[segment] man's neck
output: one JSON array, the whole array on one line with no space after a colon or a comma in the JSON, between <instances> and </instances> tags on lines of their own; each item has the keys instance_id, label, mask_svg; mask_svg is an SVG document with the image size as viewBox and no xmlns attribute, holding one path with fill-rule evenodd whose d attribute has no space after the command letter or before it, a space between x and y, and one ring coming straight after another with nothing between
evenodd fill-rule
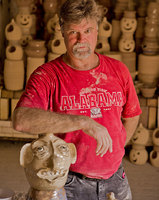
<instances>
[{"instance_id":1,"label":"man's neck","mask_svg":"<svg viewBox=\"0 0 159 200\"><path fill-rule=\"evenodd\" d=\"M95 53L91 54L88 58L82 59L78 59L74 57L70 57L67 53L65 55L64 53L63 60L64 62L71 67L78 70L83 71L89 70L94 68L98 66L99 64L99 60L98 56Z\"/></svg>"}]
</instances>

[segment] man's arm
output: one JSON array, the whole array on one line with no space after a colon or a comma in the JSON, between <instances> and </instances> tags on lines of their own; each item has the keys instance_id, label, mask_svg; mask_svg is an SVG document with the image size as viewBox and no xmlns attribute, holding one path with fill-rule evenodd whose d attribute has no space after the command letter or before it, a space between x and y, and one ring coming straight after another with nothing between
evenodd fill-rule
<instances>
[{"instance_id":1,"label":"man's arm","mask_svg":"<svg viewBox=\"0 0 159 200\"><path fill-rule=\"evenodd\" d=\"M94 120L86 116L80 115L61 114L55 112L47 111L40 109L33 108L19 107L20 108L16 108L13 114L13 128L18 131L30 133L34 134L51 133L64 133L71 132L77 130L82 130L87 134L95 139L97 142L96 154L99 155L99 154L102 156L107 152L108 148L111 153L112 151L112 141L110 136L106 128L98 123Z\"/></svg>"},{"instance_id":2,"label":"man's arm","mask_svg":"<svg viewBox=\"0 0 159 200\"><path fill-rule=\"evenodd\" d=\"M132 137L137 127L139 120L139 115L131 118L122 118L122 121L127 133L127 136L125 146L126 146Z\"/></svg>"}]
</instances>

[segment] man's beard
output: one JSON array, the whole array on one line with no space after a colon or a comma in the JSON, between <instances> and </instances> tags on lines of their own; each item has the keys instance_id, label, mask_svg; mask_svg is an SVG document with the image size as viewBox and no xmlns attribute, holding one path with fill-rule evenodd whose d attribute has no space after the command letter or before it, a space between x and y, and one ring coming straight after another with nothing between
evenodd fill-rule
<instances>
[{"instance_id":1,"label":"man's beard","mask_svg":"<svg viewBox=\"0 0 159 200\"><path fill-rule=\"evenodd\" d=\"M73 53L76 58L80 59L84 59L88 57L91 53L91 49L89 44L87 43L76 43L78 44L74 45L73 49Z\"/></svg>"}]
</instances>

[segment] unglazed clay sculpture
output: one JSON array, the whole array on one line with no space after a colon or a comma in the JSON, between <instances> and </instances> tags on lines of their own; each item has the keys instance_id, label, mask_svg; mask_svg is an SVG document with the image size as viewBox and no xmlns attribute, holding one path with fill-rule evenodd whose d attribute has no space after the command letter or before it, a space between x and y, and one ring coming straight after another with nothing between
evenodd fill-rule
<instances>
[{"instance_id":1,"label":"unglazed clay sculpture","mask_svg":"<svg viewBox=\"0 0 159 200\"><path fill-rule=\"evenodd\" d=\"M141 145L134 144L133 146L132 144L132 148L129 155L130 160L133 164L138 165L143 165L147 162L148 158L148 152L146 150L145 146Z\"/></svg>"},{"instance_id":2,"label":"unglazed clay sculpture","mask_svg":"<svg viewBox=\"0 0 159 200\"><path fill-rule=\"evenodd\" d=\"M119 41L119 50L122 52L133 52L135 47L135 42L133 38L133 35L135 31L137 26L137 22L135 17L136 13L135 11L124 11L124 15L120 22L121 31L122 33L121 37Z\"/></svg>"},{"instance_id":3,"label":"unglazed clay sculpture","mask_svg":"<svg viewBox=\"0 0 159 200\"><path fill-rule=\"evenodd\" d=\"M152 137L153 145L153 149L150 153L150 162L153 166L158 167L159 167L159 128L156 128L153 132Z\"/></svg>"},{"instance_id":4,"label":"unglazed clay sculpture","mask_svg":"<svg viewBox=\"0 0 159 200\"><path fill-rule=\"evenodd\" d=\"M146 163L148 159L148 152L147 152L145 147L148 142L149 138L149 131L144 127L143 127L142 123L140 123L135 132L131 140L132 142L132 148L130 152L129 157L131 162L137 165L142 165Z\"/></svg>"},{"instance_id":5,"label":"unglazed clay sculpture","mask_svg":"<svg viewBox=\"0 0 159 200\"><path fill-rule=\"evenodd\" d=\"M8 41L8 45L6 49L6 58L4 62L4 84L6 89L9 90L13 91L22 90L24 85L24 68L23 53L23 49L21 45L20 44L20 40L22 36L22 32L21 29L17 23L16 23L13 18L10 23L6 26L5 30L5 34L6 38Z\"/></svg>"},{"instance_id":6,"label":"unglazed clay sculpture","mask_svg":"<svg viewBox=\"0 0 159 200\"><path fill-rule=\"evenodd\" d=\"M27 47L25 48L25 52L27 56L27 67L26 80L28 80L33 71L39 66L45 63L45 56L47 52L47 50L45 46L45 41L43 40L30 40L28 43Z\"/></svg>"},{"instance_id":7,"label":"unglazed clay sculpture","mask_svg":"<svg viewBox=\"0 0 159 200\"><path fill-rule=\"evenodd\" d=\"M30 6L31 0L29 0L25 2L23 1L25 0L19 1L21 0L17 0L18 9L19 11L17 15L16 16L16 22L20 27L22 31L21 45L24 47L28 44L28 41L32 39L31 31L32 23L33 25L33 20L32 16L30 12L31 10L30 11Z\"/></svg>"},{"instance_id":8,"label":"unglazed clay sculpture","mask_svg":"<svg viewBox=\"0 0 159 200\"><path fill-rule=\"evenodd\" d=\"M67 177L70 165L76 163L76 149L73 143L67 143L63 140L55 136L51 132L51 134L42 135L36 140L31 143L25 144L22 148L20 152L20 166L24 167L26 176L31 188L28 194L28 200L66 200L66 196L65 192L64 187Z\"/></svg>"},{"instance_id":9,"label":"unglazed clay sculpture","mask_svg":"<svg viewBox=\"0 0 159 200\"><path fill-rule=\"evenodd\" d=\"M48 54L48 61L50 61L55 58L66 52L66 49L63 36L62 35L59 23L59 19L57 15L55 15L54 18L50 19L47 25L48 32L52 33L51 32L51 31L54 32L53 38L51 38L49 42L48 43L48 44L50 51Z\"/></svg>"},{"instance_id":10,"label":"unglazed clay sculpture","mask_svg":"<svg viewBox=\"0 0 159 200\"><path fill-rule=\"evenodd\" d=\"M112 31L112 25L108 22L106 17L104 17L103 21L100 23L99 28L98 39L96 47L96 52L103 54L106 54L107 51L110 51L110 46L108 40L108 39L111 35Z\"/></svg>"},{"instance_id":11,"label":"unglazed clay sculpture","mask_svg":"<svg viewBox=\"0 0 159 200\"><path fill-rule=\"evenodd\" d=\"M154 55L148 56L150 55L139 54L138 59L138 79L145 84L151 86L157 86L157 81L159 77L159 64L158 66L159 60L159 55Z\"/></svg>"},{"instance_id":12,"label":"unglazed clay sculpture","mask_svg":"<svg viewBox=\"0 0 159 200\"><path fill-rule=\"evenodd\" d=\"M142 45L143 54L148 55L157 55L159 51L158 35L158 31L159 27L158 28L159 20L159 3L155 2L149 2L147 9L147 13L145 29L144 31L145 35Z\"/></svg>"}]
</instances>

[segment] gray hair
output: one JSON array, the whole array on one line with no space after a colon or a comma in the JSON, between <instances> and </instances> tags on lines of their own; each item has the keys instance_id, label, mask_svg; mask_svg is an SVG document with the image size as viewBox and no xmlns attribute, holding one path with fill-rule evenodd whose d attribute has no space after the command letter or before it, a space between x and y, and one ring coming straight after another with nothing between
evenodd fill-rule
<instances>
[{"instance_id":1,"label":"gray hair","mask_svg":"<svg viewBox=\"0 0 159 200\"><path fill-rule=\"evenodd\" d=\"M81 19L88 18L95 19L98 25L100 23L102 19L102 15L103 11L101 6L100 6L93 0L66 0L64 4L62 6L60 12L59 21L61 28L65 23L69 24L70 23L74 23L76 24L81 22L83 20Z\"/></svg>"}]
</instances>

